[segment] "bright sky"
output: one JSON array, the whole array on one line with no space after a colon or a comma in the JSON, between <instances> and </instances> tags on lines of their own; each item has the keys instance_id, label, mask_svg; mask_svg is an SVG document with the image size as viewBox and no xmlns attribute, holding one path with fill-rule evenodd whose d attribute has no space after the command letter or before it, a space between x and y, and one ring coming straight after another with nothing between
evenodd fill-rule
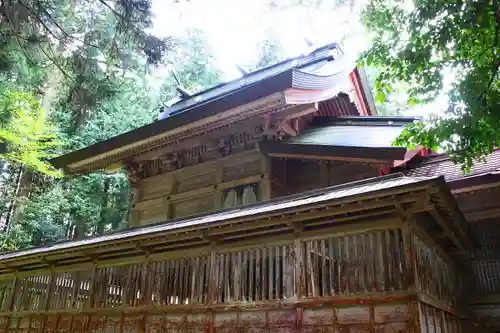
<instances>
[{"instance_id":1,"label":"bright sky","mask_svg":"<svg viewBox=\"0 0 500 333\"><path fill-rule=\"evenodd\" d=\"M368 38L359 21L359 9L362 4L359 0L355 9L347 6L333 8L331 4L314 8L302 6L290 7L284 10L269 7L270 0L153 0L153 10L155 14L153 33L163 36L181 36L189 28L201 29L206 35L217 65L225 75L224 79L229 80L241 75L235 65L249 63L257 55L256 43L265 39L267 29L272 29L281 43L288 57L296 56L309 50L305 42L305 37L313 42L316 47L344 39L344 51L355 57L368 46ZM434 103L411 110L411 114L428 115L444 109L447 103L446 98L440 98ZM291 2L290 0L274 0L277 4ZM334 3L335 1L324 0L323 3Z\"/></svg>"},{"instance_id":2,"label":"bright sky","mask_svg":"<svg viewBox=\"0 0 500 333\"><path fill-rule=\"evenodd\" d=\"M324 5L320 8L294 7L285 10L271 9L268 0L179 0L177 4L167 0L153 0L153 9L156 16L154 23L154 32L159 35L172 36L179 36L188 28L196 28L205 32L219 68L227 75L227 80L240 74L234 66L251 62L257 52L256 46L258 42L264 40L266 35L266 29L272 29L280 40L288 57L296 56L309 50L303 39L307 38L314 43L316 47L332 42L340 40L348 31L353 32L358 21L356 16L347 5L331 11L331 6Z\"/></svg>"}]
</instances>

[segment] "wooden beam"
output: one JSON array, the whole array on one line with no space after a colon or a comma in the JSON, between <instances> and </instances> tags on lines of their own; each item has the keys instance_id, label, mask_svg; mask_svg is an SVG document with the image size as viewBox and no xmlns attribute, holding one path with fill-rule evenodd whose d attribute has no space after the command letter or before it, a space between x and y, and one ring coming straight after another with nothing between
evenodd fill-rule
<instances>
[{"instance_id":1,"label":"wooden beam","mask_svg":"<svg viewBox=\"0 0 500 333\"><path fill-rule=\"evenodd\" d=\"M500 304L500 293L489 293L491 294L481 296L469 295L467 298L468 304Z\"/></svg>"},{"instance_id":2,"label":"wooden beam","mask_svg":"<svg viewBox=\"0 0 500 333\"><path fill-rule=\"evenodd\" d=\"M143 210L147 208L162 206L169 202L178 202L201 196L208 195L218 192L222 191L239 186L253 184L260 181L262 178L261 174L257 175L250 176L240 179L224 182L195 189L170 195L166 197L156 198L143 201L136 203L136 209Z\"/></svg>"},{"instance_id":3,"label":"wooden beam","mask_svg":"<svg viewBox=\"0 0 500 333\"><path fill-rule=\"evenodd\" d=\"M395 188L384 192L366 193L356 196L352 196L327 202L320 202L286 209L287 214L305 214L312 209L327 209L331 210L332 214L338 213L346 209L351 203L360 206L357 208L349 207L351 212L369 207L373 203L381 206L385 205L380 203L385 200L388 201L392 200L396 201L413 202L421 198L422 191L428 188L429 184L420 184L409 189L407 188ZM116 239L114 245L109 245L109 243L96 243L76 248L64 248L51 253L66 253L68 257L84 254L94 248L102 248L108 245L111 251L114 246L119 246L124 243L137 242L155 237L164 237L169 234L174 234L185 233L191 231L198 231L209 227L216 228L231 224L248 221L256 222L256 215L246 215L240 217L217 221L208 225L193 225L182 229L170 230L156 233L153 235L146 233L120 240L120 243L116 244ZM6 262L22 265L23 260L40 260L37 253L33 253L32 255L19 258L12 258ZM259 214L261 216L265 215L269 218L274 218L283 216L283 211L269 211L271 212ZM399 195L404 195L400 198L395 198ZM363 202L363 200L368 200L368 202Z\"/></svg>"},{"instance_id":4,"label":"wooden beam","mask_svg":"<svg viewBox=\"0 0 500 333\"><path fill-rule=\"evenodd\" d=\"M411 223L411 229L415 234L424 244L430 248L435 248L438 254L450 265L454 265L454 261L448 252L443 250L442 246L439 244L439 240L431 236L428 232L423 229L413 220Z\"/></svg>"},{"instance_id":5,"label":"wooden beam","mask_svg":"<svg viewBox=\"0 0 500 333\"><path fill-rule=\"evenodd\" d=\"M249 129L252 130L256 127L263 124L263 119L257 118L231 124L211 130L206 133L186 138L182 141L168 144L166 147L156 149L134 156L133 160L137 162L150 161L173 152L188 149L201 144L219 139L220 138L229 136L235 133L248 131Z\"/></svg>"},{"instance_id":6,"label":"wooden beam","mask_svg":"<svg viewBox=\"0 0 500 333\"><path fill-rule=\"evenodd\" d=\"M281 122L287 120L296 118L316 112L319 110L318 103L309 103L305 104L298 104L284 111L273 114L271 118L273 122Z\"/></svg>"},{"instance_id":7,"label":"wooden beam","mask_svg":"<svg viewBox=\"0 0 500 333\"><path fill-rule=\"evenodd\" d=\"M483 220L495 218L500 217L500 208L494 208L492 209L484 210L480 211L464 213L465 219L469 222L477 222Z\"/></svg>"},{"instance_id":8,"label":"wooden beam","mask_svg":"<svg viewBox=\"0 0 500 333\"><path fill-rule=\"evenodd\" d=\"M449 227L447 223L442 217L437 208L435 208L430 211L431 215L438 224L443 230L446 235L450 238L457 248L466 250L466 248L462 242L458 239L454 233Z\"/></svg>"},{"instance_id":9,"label":"wooden beam","mask_svg":"<svg viewBox=\"0 0 500 333\"><path fill-rule=\"evenodd\" d=\"M271 153L267 153L271 157L283 158L298 159L313 159L329 161L339 161L360 162L378 164L385 164L392 161L387 160L383 160L370 158L366 158L346 157L338 156L316 155L293 154Z\"/></svg>"}]
</instances>

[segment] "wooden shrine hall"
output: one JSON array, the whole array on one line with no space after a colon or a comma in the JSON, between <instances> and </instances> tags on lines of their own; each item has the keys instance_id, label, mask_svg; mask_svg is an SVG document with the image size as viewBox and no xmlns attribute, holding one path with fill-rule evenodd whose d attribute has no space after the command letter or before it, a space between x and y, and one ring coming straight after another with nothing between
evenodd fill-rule
<instances>
[{"instance_id":1,"label":"wooden shrine hall","mask_svg":"<svg viewBox=\"0 0 500 333\"><path fill-rule=\"evenodd\" d=\"M334 43L304 55L248 74L239 79L170 102L156 122L53 160L52 164L70 174L82 174L100 170L127 173L135 196L128 230L0 255L0 333L34 332L204 332L208 333L237 332L346 332L414 332L468 332L475 321L469 310L467 287L470 280L459 260L460 255L473 253L481 244L462 212L446 178L435 174L410 174L411 163L428 157L427 150L395 147L391 144L406 124L420 120L410 117L377 117L363 70L355 67Z\"/></svg>"}]
</instances>

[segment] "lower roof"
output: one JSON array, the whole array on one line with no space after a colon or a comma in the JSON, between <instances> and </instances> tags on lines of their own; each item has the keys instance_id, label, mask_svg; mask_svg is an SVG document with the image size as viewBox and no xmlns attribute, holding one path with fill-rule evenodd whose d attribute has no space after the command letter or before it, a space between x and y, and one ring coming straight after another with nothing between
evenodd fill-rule
<instances>
[{"instance_id":1,"label":"lower roof","mask_svg":"<svg viewBox=\"0 0 500 333\"><path fill-rule=\"evenodd\" d=\"M295 231L293 221L300 223L302 228L317 230L340 223L359 221L369 216L387 216L388 212L394 213L398 205L410 204L421 205L423 195L428 196L431 192L432 204L444 211L443 218L463 244L471 244L467 237L466 224L451 195L442 177L408 177L401 174L394 174L335 186L268 201L207 214L169 221L153 225L135 228L87 239L65 242L43 247L24 250L0 255L0 275L11 273L47 269L53 266L61 266L119 259L152 253L166 252L186 248L195 244L209 246L214 238L221 242L231 242L251 237L278 236ZM324 219L318 221L319 216ZM256 229L260 234L255 234Z\"/></svg>"},{"instance_id":2,"label":"lower roof","mask_svg":"<svg viewBox=\"0 0 500 333\"><path fill-rule=\"evenodd\" d=\"M374 162L385 163L405 159L407 148L393 145L394 140L401 134L405 125L419 120L419 118L409 117L393 117L371 116L369 117L315 117L309 129L299 135L280 141L273 141L263 142L260 146L261 151L271 156L294 158L314 158L356 160L368 160Z\"/></svg>"},{"instance_id":3,"label":"lower roof","mask_svg":"<svg viewBox=\"0 0 500 333\"><path fill-rule=\"evenodd\" d=\"M475 161L469 172L464 172L462 169L460 164L456 164L449 156L442 154L436 154L425 157L423 160L415 161L415 165L411 166L404 172L409 176L419 176L430 177L442 175L446 181L450 182L460 180L471 177L476 177L480 175L499 173L500 169L500 149L495 149L492 153L488 155L482 160Z\"/></svg>"}]
</instances>

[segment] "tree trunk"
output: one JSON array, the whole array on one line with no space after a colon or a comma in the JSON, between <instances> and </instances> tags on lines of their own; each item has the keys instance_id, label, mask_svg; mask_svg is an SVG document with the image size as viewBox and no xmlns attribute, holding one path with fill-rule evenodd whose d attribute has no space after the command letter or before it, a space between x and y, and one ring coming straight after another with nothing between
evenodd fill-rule
<instances>
[{"instance_id":1,"label":"tree trunk","mask_svg":"<svg viewBox=\"0 0 500 333\"><path fill-rule=\"evenodd\" d=\"M18 169L15 184L15 189L11 199L10 202L4 225L3 226L2 231L4 232L8 230L11 223L13 219L14 212L18 198L18 195L22 176L23 172L23 167L20 166Z\"/></svg>"},{"instance_id":2,"label":"tree trunk","mask_svg":"<svg viewBox=\"0 0 500 333\"><path fill-rule=\"evenodd\" d=\"M109 197L108 193L110 185L110 180L109 176L104 178L103 190L102 205L101 203L100 218L99 223L96 231L98 235L100 235L104 234L105 228L105 227L108 223L107 218L108 207L109 201Z\"/></svg>"}]
</instances>

